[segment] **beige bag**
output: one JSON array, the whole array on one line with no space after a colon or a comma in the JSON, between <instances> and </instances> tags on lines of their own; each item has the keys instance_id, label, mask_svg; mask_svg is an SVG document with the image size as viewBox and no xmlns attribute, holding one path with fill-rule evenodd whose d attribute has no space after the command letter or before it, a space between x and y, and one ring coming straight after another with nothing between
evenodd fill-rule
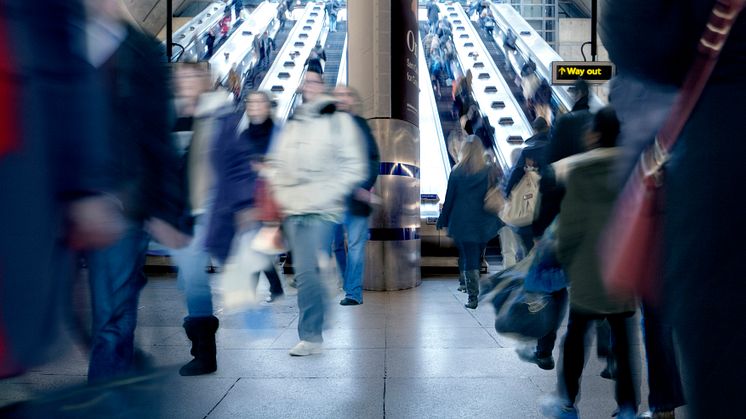
<instances>
[{"instance_id":1,"label":"beige bag","mask_svg":"<svg viewBox=\"0 0 746 419\"><path fill-rule=\"evenodd\" d=\"M495 186L488 189L484 199L484 205L483 207L485 211L498 217L505 204L505 200L503 196L502 192L498 186Z\"/></svg>"},{"instance_id":2,"label":"beige bag","mask_svg":"<svg viewBox=\"0 0 746 419\"><path fill-rule=\"evenodd\" d=\"M525 169L525 174L511 192L500 212L499 217L506 224L515 227L522 227L530 225L534 220L538 214L539 200L540 196L539 191L539 184L541 177L536 169L528 166Z\"/></svg>"}]
</instances>

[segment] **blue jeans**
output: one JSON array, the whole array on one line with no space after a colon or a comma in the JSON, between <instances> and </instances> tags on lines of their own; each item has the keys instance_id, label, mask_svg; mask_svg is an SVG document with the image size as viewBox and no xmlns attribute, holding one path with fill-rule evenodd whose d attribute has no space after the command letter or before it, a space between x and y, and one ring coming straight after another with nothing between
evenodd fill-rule
<instances>
[{"instance_id":1,"label":"blue jeans","mask_svg":"<svg viewBox=\"0 0 746 419\"><path fill-rule=\"evenodd\" d=\"M481 258L487 243L467 242L458 241L456 242L459 253L459 257L458 262L460 271L481 270Z\"/></svg>"},{"instance_id":2,"label":"blue jeans","mask_svg":"<svg viewBox=\"0 0 746 419\"><path fill-rule=\"evenodd\" d=\"M134 354L134 332L137 321L137 310L139 293L147 282L143 270L149 237L139 225L130 227L116 243L106 248L87 253L88 262L93 324L90 360L88 375L89 381L104 380L131 373L133 368Z\"/></svg>"},{"instance_id":3,"label":"blue jeans","mask_svg":"<svg viewBox=\"0 0 746 419\"><path fill-rule=\"evenodd\" d=\"M344 226L347 233L347 253L346 268L343 272L343 288L346 294L345 297L352 299L360 303L363 303L363 275L365 263L365 248L368 237L368 217L358 216L347 213L345 217Z\"/></svg>"},{"instance_id":4,"label":"blue jeans","mask_svg":"<svg viewBox=\"0 0 746 419\"><path fill-rule=\"evenodd\" d=\"M336 31L337 29L337 16L335 15L330 15L330 30L332 31Z\"/></svg>"},{"instance_id":5,"label":"blue jeans","mask_svg":"<svg viewBox=\"0 0 746 419\"><path fill-rule=\"evenodd\" d=\"M212 295L209 275L206 269L210 262L210 257L204 246L207 229L207 214L202 214L195 219L194 233L192 241L187 247L170 251L172 257L178 268L178 274L177 279L179 286L184 292L186 300L189 317L207 317L213 315Z\"/></svg>"},{"instance_id":6,"label":"blue jeans","mask_svg":"<svg viewBox=\"0 0 746 419\"><path fill-rule=\"evenodd\" d=\"M334 225L333 232L333 237L331 250L336 260L339 273L343 278L347 265L347 251L345 243L345 227L344 223Z\"/></svg>"},{"instance_id":7,"label":"blue jeans","mask_svg":"<svg viewBox=\"0 0 746 419\"><path fill-rule=\"evenodd\" d=\"M334 223L322 219L315 215L288 216L283 223L283 228L292 254L295 279L298 291L298 305L300 313L298 324L299 339L314 342L323 342L322 331L326 307L324 287L320 273L319 260L320 255L328 254L328 249L330 248Z\"/></svg>"}]
</instances>

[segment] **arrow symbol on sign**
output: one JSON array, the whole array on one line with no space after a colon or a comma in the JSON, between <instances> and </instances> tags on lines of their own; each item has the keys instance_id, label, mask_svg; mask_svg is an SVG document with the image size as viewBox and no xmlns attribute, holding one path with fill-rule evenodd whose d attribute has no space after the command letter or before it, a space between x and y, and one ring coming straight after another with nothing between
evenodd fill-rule
<instances>
[{"instance_id":1,"label":"arrow symbol on sign","mask_svg":"<svg viewBox=\"0 0 746 419\"><path fill-rule=\"evenodd\" d=\"M564 67L560 67L559 72L561 72L559 73L563 75L567 72L566 71Z\"/></svg>"}]
</instances>

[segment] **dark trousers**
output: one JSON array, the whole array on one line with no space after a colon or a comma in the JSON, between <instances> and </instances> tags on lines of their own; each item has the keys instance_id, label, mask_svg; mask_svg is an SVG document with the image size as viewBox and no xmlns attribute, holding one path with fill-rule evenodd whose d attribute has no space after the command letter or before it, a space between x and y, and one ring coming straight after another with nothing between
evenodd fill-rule
<instances>
[{"instance_id":1,"label":"dark trousers","mask_svg":"<svg viewBox=\"0 0 746 419\"><path fill-rule=\"evenodd\" d=\"M480 270L481 266L481 261L482 255L486 247L486 243L468 242L464 242L458 241L457 245L459 252L459 269L461 272L473 270Z\"/></svg>"},{"instance_id":2,"label":"dark trousers","mask_svg":"<svg viewBox=\"0 0 746 419\"><path fill-rule=\"evenodd\" d=\"M669 411L685 404L681 380L678 368L673 340L673 327L664 320L659 310L653 306L643 303L642 307L643 319L643 331L648 370L649 396L648 400L651 411Z\"/></svg>"},{"instance_id":3,"label":"dark trousers","mask_svg":"<svg viewBox=\"0 0 746 419\"><path fill-rule=\"evenodd\" d=\"M568 294L567 289L563 289L552 293L552 298L559 303L560 311L556 327L552 332L537 340L536 353L537 357L544 358L551 356L555 345L557 335L557 331L566 313L567 307L567 300Z\"/></svg>"},{"instance_id":4,"label":"dark trousers","mask_svg":"<svg viewBox=\"0 0 746 419\"><path fill-rule=\"evenodd\" d=\"M281 281L277 272L275 268L273 267L263 272L267 278L269 282L270 288L270 292L272 295L283 294L284 292Z\"/></svg>"},{"instance_id":5,"label":"dark trousers","mask_svg":"<svg viewBox=\"0 0 746 419\"><path fill-rule=\"evenodd\" d=\"M637 403L632 376L629 335L627 328L626 320L635 313L609 314L600 314L583 312L571 308L566 334L563 346L563 360L560 375L561 382L559 388L566 392L565 396L570 403L575 404L580 390L580 382L586 355L586 343L589 330L592 324L597 320L605 318L609 322L613 343L612 347L617 364L617 377L615 395L616 401L620 407L630 407L636 410Z\"/></svg>"}]
</instances>

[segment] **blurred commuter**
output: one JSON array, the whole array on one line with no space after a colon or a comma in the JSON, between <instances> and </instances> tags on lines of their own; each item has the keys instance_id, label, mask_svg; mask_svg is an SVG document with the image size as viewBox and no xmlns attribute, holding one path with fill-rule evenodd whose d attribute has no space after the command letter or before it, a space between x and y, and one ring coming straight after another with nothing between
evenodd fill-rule
<instances>
[{"instance_id":1,"label":"blurred commuter","mask_svg":"<svg viewBox=\"0 0 746 419\"><path fill-rule=\"evenodd\" d=\"M221 116L220 121L221 126L212 153L212 159L217 180L215 202L210 220L207 241L207 247L211 253L220 263L224 263L229 256L235 237L240 234L256 234L261 226L261 221L256 218L255 209L258 198L256 194L258 174L273 137L276 133L276 128L271 115L271 102L269 96L263 92L253 91L246 97L245 114L229 112ZM274 267L263 271L270 284L270 302L283 295L284 291L278 274ZM256 271L246 272L248 281L250 276L257 280L261 270ZM244 130L242 121L247 119L248 122Z\"/></svg>"},{"instance_id":2,"label":"blurred commuter","mask_svg":"<svg viewBox=\"0 0 746 419\"><path fill-rule=\"evenodd\" d=\"M429 32L434 33L438 23L439 17L439 9L435 0L431 0L427 7L427 17L429 25Z\"/></svg>"},{"instance_id":3,"label":"blurred commuter","mask_svg":"<svg viewBox=\"0 0 746 419\"><path fill-rule=\"evenodd\" d=\"M242 86L241 81L241 77L238 71L235 62L231 67L228 73L227 84L228 89L233 95L234 101L239 102L241 95L241 90Z\"/></svg>"},{"instance_id":4,"label":"blurred commuter","mask_svg":"<svg viewBox=\"0 0 746 419\"><path fill-rule=\"evenodd\" d=\"M317 41L314 46L313 51L316 53L320 60L323 60L323 64L325 65L327 60L327 56L323 47L320 41Z\"/></svg>"},{"instance_id":5,"label":"blurred commuter","mask_svg":"<svg viewBox=\"0 0 746 419\"><path fill-rule=\"evenodd\" d=\"M575 102L571 111L557 118L554 125L548 151L548 162L552 163L565 158L585 151L584 136L588 129L592 119L592 115L589 109L589 87L587 82L582 79L578 79L574 83L570 90Z\"/></svg>"},{"instance_id":6,"label":"blurred commuter","mask_svg":"<svg viewBox=\"0 0 746 419\"><path fill-rule=\"evenodd\" d=\"M549 170L547 162L546 153L549 142L549 127L546 121L542 117L538 117L533 121L532 126L534 131L534 135L525 141L526 147L522 148L518 158L511 170L504 188L505 196L508 198L515 187L523 177L527 166L535 168L542 177L542 181L540 181L540 193L544 192L542 186L547 184L543 180L547 175ZM535 235L533 225L513 229L519 236L526 251L530 251L534 244L534 239L539 238L541 234Z\"/></svg>"},{"instance_id":7,"label":"blurred commuter","mask_svg":"<svg viewBox=\"0 0 746 419\"><path fill-rule=\"evenodd\" d=\"M566 195L563 199L559 216L557 252L570 284L570 311L566 335L563 342L562 361L558 386L559 398L546 401L542 407L545 414L552 417L577 417L576 404L580 389L580 382L585 360L587 336L593 321L604 318L608 320L614 345L612 349L617 363L617 373L615 397L619 407L618 418L625 419L635 418L638 403L632 377L630 349L630 334L627 329L627 319L635 314L635 300L610 296L606 292L600 273L597 249L598 241L620 189L619 182L612 182L615 160L619 155L619 149L615 147L620 125L613 108L605 107L594 116L592 132L586 137L590 151L566 159L556 163L558 178L563 179L566 187Z\"/></svg>"},{"instance_id":8,"label":"blurred commuter","mask_svg":"<svg viewBox=\"0 0 746 419\"><path fill-rule=\"evenodd\" d=\"M663 245L663 286L658 308L664 315L662 325L671 325L676 338L689 412L694 418L725 418L739 415L742 389L746 387L746 365L742 361L742 348L746 347L746 320L741 307L746 284L743 280L743 244L739 241L746 233L746 219L734 198L743 187L743 157L746 153L746 144L737 122L741 120L746 82L743 76L746 66L746 22L742 12L721 51L718 62L680 136L665 167ZM714 1L685 1L672 10L665 1L642 2L635 0L623 5L608 1L600 19L601 34L620 75L614 82L610 93L624 123L623 144L634 153L651 142L670 111L671 104L691 66ZM655 31L659 40L653 43L640 43L650 31ZM636 161L632 156L622 164L627 172ZM665 64L672 62L683 63L673 68Z\"/></svg>"},{"instance_id":9,"label":"blurred commuter","mask_svg":"<svg viewBox=\"0 0 746 419\"><path fill-rule=\"evenodd\" d=\"M323 71L324 71L322 62L320 57L317 52L312 50L305 64L307 72L311 72L317 74L323 75Z\"/></svg>"},{"instance_id":10,"label":"blurred commuter","mask_svg":"<svg viewBox=\"0 0 746 419\"><path fill-rule=\"evenodd\" d=\"M547 80L542 78L532 97L527 98L530 102L531 107L536 117L542 117L551 125L553 121L553 113L551 107L552 90Z\"/></svg>"},{"instance_id":11,"label":"blurred commuter","mask_svg":"<svg viewBox=\"0 0 746 419\"><path fill-rule=\"evenodd\" d=\"M334 99L324 94L324 83L320 73L307 71L302 85L303 103L289 120L277 138L267 158L269 182L274 196L284 215L283 230L286 235L292 255L298 292L298 305L300 312L298 327L300 342L290 350L290 355L301 356L314 354L322 350L322 331L325 314L324 288L319 269L319 259L331 246L333 225L342 221L348 197L367 176L367 159L363 147L365 143L353 118L345 112L337 112Z\"/></svg>"},{"instance_id":12,"label":"blurred commuter","mask_svg":"<svg viewBox=\"0 0 746 419\"><path fill-rule=\"evenodd\" d=\"M261 38L262 46L264 53L262 65L263 67L268 68L271 64L271 54L275 49L275 44L274 39L270 37L268 31L264 31Z\"/></svg>"},{"instance_id":13,"label":"blurred commuter","mask_svg":"<svg viewBox=\"0 0 746 419\"><path fill-rule=\"evenodd\" d=\"M447 143L447 147L452 167L460 161L461 149L468 136L463 129L456 128L452 130L449 135Z\"/></svg>"},{"instance_id":14,"label":"blurred commuter","mask_svg":"<svg viewBox=\"0 0 746 419\"><path fill-rule=\"evenodd\" d=\"M337 17L339 6L336 0L327 0L325 6L325 11L329 18L329 32L336 32L337 28Z\"/></svg>"},{"instance_id":15,"label":"blurred commuter","mask_svg":"<svg viewBox=\"0 0 746 419\"><path fill-rule=\"evenodd\" d=\"M70 339L65 333L64 324L71 316L70 295L74 265L72 253L64 244L82 248L106 246L116 240L122 231L122 218L116 200L101 194L112 190L106 166L110 160L108 144L101 140L105 135L102 91L93 68L85 61L85 14L81 2L72 0L49 0L43 6L22 0L2 0L0 4L0 142L0 190L3 196L0 208L0 371L0 377L13 376L65 354Z\"/></svg>"},{"instance_id":16,"label":"blurred commuter","mask_svg":"<svg viewBox=\"0 0 746 419\"><path fill-rule=\"evenodd\" d=\"M194 235L189 245L181 249L171 250L171 256L178 269L177 282L185 293L188 314L183 323L186 334L192 345L190 352L194 358L180 369L179 373L184 376L198 375L212 372L217 369L215 353L215 335L219 323L214 313L210 280L206 267L211 263L210 256L205 247L206 233L214 196L215 173L210 160L210 155L217 126L216 115L232 107L233 101L230 93L221 89L210 91L211 79L209 72L198 79L198 88L202 93L198 97L193 116L193 130L187 156L187 175L190 206L194 220Z\"/></svg>"},{"instance_id":17,"label":"blurred commuter","mask_svg":"<svg viewBox=\"0 0 746 419\"><path fill-rule=\"evenodd\" d=\"M170 95L165 58L156 40L137 29L125 17L125 12L119 0L90 0L87 26L89 62L99 70L106 87L107 135L100 140L109 141L115 156L109 169L115 183L115 194L121 202L129 224L122 238L111 246L86 254L91 289L93 320L91 356L88 376L90 381L109 379L133 372L135 358L134 345L134 331L137 320L137 306L139 294L147 281L142 271L150 236L144 229L147 220L149 231L158 236L165 246L181 247L188 239L173 228L177 227L189 233L190 226L185 218L186 212L176 152L170 140Z\"/></svg>"},{"instance_id":18,"label":"blurred commuter","mask_svg":"<svg viewBox=\"0 0 746 419\"><path fill-rule=\"evenodd\" d=\"M490 9L486 8L481 12L479 20L480 28L486 32L488 36L492 37L494 29L496 26L496 22L494 18Z\"/></svg>"},{"instance_id":19,"label":"blurred commuter","mask_svg":"<svg viewBox=\"0 0 746 419\"><path fill-rule=\"evenodd\" d=\"M358 305L363 303L363 275L365 267L365 248L368 236L368 218L372 212L371 201L371 191L376 181L380 168L380 153L375 139L366 120L357 114L361 101L358 93L350 87L341 86L334 89L334 95L338 102L338 110L351 114L357 126L360 130L366 152L368 173L366 179L362 181L348 198L348 209L345 215L344 222L335 226L335 244L344 244L344 231L347 236L347 246L346 259L342 269L345 297L339 305Z\"/></svg>"},{"instance_id":20,"label":"blurred commuter","mask_svg":"<svg viewBox=\"0 0 746 419\"><path fill-rule=\"evenodd\" d=\"M481 141L472 134L461 148L461 159L450 174L445 200L437 225L438 229L447 228L447 233L456 243L459 250L459 267L460 275L464 280L468 296L467 308L474 309L478 307L479 281L482 255L488 241L497 235L498 225L498 218L484 210L484 198L490 185L490 168L486 165L484 151Z\"/></svg>"}]
</instances>

